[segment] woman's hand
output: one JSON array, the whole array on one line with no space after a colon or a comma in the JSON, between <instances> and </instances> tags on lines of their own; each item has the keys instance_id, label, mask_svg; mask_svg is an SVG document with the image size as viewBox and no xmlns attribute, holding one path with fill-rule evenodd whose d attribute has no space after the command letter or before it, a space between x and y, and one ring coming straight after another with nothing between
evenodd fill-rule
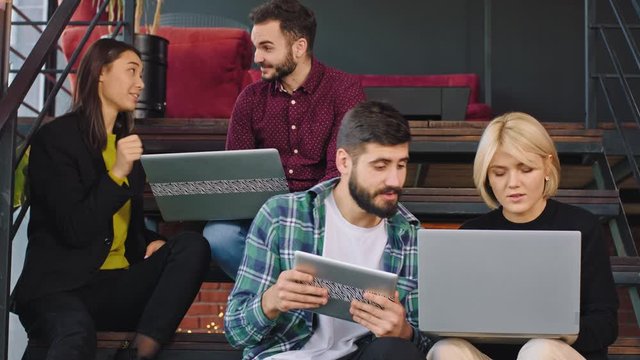
<instances>
[{"instance_id":1,"label":"woman's hand","mask_svg":"<svg viewBox=\"0 0 640 360\"><path fill-rule=\"evenodd\" d=\"M139 160L143 152L143 148L142 143L138 135L130 135L119 140L116 145L116 160L110 172L115 176L122 179L126 178L132 170L133 162Z\"/></svg>"},{"instance_id":2,"label":"woman's hand","mask_svg":"<svg viewBox=\"0 0 640 360\"><path fill-rule=\"evenodd\" d=\"M163 246L165 245L166 241L162 240L154 240L147 245L145 255L144 257L145 259L149 257L155 252Z\"/></svg>"}]
</instances>

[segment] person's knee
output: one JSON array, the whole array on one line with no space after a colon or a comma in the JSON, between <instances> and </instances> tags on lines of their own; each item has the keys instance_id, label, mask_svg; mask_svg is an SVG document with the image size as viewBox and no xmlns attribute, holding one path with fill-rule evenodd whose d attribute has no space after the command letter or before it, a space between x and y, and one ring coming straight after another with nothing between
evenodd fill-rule
<instances>
[{"instance_id":1,"label":"person's knee","mask_svg":"<svg viewBox=\"0 0 640 360\"><path fill-rule=\"evenodd\" d=\"M250 226L250 222L244 221L221 221L208 223L203 233L209 243L213 257L217 260L223 260L228 258L239 259L242 255L248 229Z\"/></svg>"},{"instance_id":2,"label":"person's knee","mask_svg":"<svg viewBox=\"0 0 640 360\"><path fill-rule=\"evenodd\" d=\"M557 340L549 339L531 339L521 348L518 354L518 359L526 360L527 359L554 359L556 354L558 353L559 347L563 346L569 346L564 343Z\"/></svg>"},{"instance_id":3,"label":"person's knee","mask_svg":"<svg viewBox=\"0 0 640 360\"><path fill-rule=\"evenodd\" d=\"M467 341L462 339L456 338L449 338L440 340L434 344L427 354L427 360L452 359L462 359L467 358L463 355L471 352L470 351L474 346Z\"/></svg>"},{"instance_id":4,"label":"person's knee","mask_svg":"<svg viewBox=\"0 0 640 360\"><path fill-rule=\"evenodd\" d=\"M231 220L227 221L212 221L206 224L202 234L210 244L215 244L221 242L225 244L232 243L244 242L249 228L251 224L251 220Z\"/></svg>"},{"instance_id":5,"label":"person's knee","mask_svg":"<svg viewBox=\"0 0 640 360\"><path fill-rule=\"evenodd\" d=\"M208 243L203 236L195 232L183 232L173 239L172 250L176 256L187 259L189 261L206 264L208 265L211 259L211 256Z\"/></svg>"}]
</instances>

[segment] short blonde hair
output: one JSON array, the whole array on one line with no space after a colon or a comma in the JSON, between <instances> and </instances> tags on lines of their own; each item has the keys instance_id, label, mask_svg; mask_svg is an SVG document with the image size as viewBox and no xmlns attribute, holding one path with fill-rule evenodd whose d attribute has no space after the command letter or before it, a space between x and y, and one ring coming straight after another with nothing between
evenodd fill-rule
<instances>
[{"instance_id":1,"label":"short blonde hair","mask_svg":"<svg viewBox=\"0 0 640 360\"><path fill-rule=\"evenodd\" d=\"M550 157L551 166L547 168L549 179L545 184L543 195L546 199L556 194L559 185L560 177L560 165L555 146L546 129L533 117L527 114L519 112L512 112L497 117L490 122L484 131L479 143L474 162L473 176L475 185L486 204L491 208L496 208L500 205L492 191L488 179L488 170L495 153L500 148L526 164L531 164L531 159L527 158L526 154L531 153L539 155L544 158Z\"/></svg>"}]
</instances>

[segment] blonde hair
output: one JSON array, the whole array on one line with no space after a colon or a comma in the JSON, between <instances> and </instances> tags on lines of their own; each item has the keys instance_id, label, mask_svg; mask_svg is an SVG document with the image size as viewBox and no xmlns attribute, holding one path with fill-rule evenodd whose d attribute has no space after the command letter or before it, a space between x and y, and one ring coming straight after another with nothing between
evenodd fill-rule
<instances>
[{"instance_id":1,"label":"blonde hair","mask_svg":"<svg viewBox=\"0 0 640 360\"><path fill-rule=\"evenodd\" d=\"M554 195L558 188L560 177L560 165L555 146L552 139L539 121L527 114L519 112L513 112L501 115L492 120L482 134L475 157L473 175L475 185L486 204L491 208L496 208L500 205L490 187L488 180L488 170L495 153L500 148L525 164L531 165L531 159L526 156L532 153L545 158L549 158L551 166L545 161L545 165L550 180L546 180L543 195L546 199Z\"/></svg>"}]
</instances>

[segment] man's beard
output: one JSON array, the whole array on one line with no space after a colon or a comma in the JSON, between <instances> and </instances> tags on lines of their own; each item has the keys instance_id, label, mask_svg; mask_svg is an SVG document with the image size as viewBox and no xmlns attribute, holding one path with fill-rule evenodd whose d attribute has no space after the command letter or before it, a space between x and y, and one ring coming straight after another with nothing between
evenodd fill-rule
<instances>
[{"instance_id":1,"label":"man's beard","mask_svg":"<svg viewBox=\"0 0 640 360\"><path fill-rule=\"evenodd\" d=\"M349 191L351 196L360 208L371 214L375 215L382 218L388 218L394 215L397 211L398 205L398 201L386 202L381 206L375 204L374 200L377 195L385 193L393 192L400 196L402 192L402 188L388 186L376 191L372 194L358 185L357 178L354 171L349 178Z\"/></svg>"},{"instance_id":2,"label":"man's beard","mask_svg":"<svg viewBox=\"0 0 640 360\"><path fill-rule=\"evenodd\" d=\"M273 65L274 70L275 70L274 74L270 77L265 77L263 74L262 79L271 82L278 80L278 81L289 75L294 72L297 67L297 63L294 61L292 51L289 51L285 59L282 63Z\"/></svg>"}]
</instances>

